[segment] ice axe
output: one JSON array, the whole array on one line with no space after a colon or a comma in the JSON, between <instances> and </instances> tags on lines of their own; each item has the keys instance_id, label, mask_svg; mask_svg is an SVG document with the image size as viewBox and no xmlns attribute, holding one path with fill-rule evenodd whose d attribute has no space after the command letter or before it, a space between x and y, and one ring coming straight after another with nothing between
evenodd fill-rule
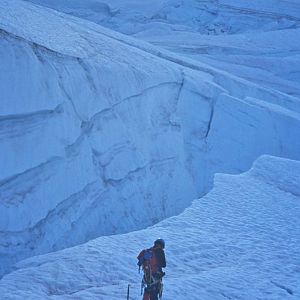
<instances>
[{"instance_id":1,"label":"ice axe","mask_svg":"<svg viewBox=\"0 0 300 300\"><path fill-rule=\"evenodd\" d=\"M130 290L130 284L128 284L127 291L127 300L129 300Z\"/></svg>"}]
</instances>

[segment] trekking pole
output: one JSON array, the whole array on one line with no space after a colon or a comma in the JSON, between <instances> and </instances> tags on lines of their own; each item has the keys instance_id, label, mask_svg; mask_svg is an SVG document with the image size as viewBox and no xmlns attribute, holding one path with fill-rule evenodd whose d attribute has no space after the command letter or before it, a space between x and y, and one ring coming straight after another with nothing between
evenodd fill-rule
<instances>
[{"instance_id":1,"label":"trekking pole","mask_svg":"<svg viewBox=\"0 0 300 300\"><path fill-rule=\"evenodd\" d=\"M159 299L162 299L163 289L163 283L161 278L160 282L159 291Z\"/></svg>"},{"instance_id":2,"label":"trekking pole","mask_svg":"<svg viewBox=\"0 0 300 300\"><path fill-rule=\"evenodd\" d=\"M128 284L127 291L127 300L129 300L130 286L130 284Z\"/></svg>"},{"instance_id":3,"label":"trekking pole","mask_svg":"<svg viewBox=\"0 0 300 300\"><path fill-rule=\"evenodd\" d=\"M159 293L159 299L162 299L163 289L163 283L161 283Z\"/></svg>"}]
</instances>

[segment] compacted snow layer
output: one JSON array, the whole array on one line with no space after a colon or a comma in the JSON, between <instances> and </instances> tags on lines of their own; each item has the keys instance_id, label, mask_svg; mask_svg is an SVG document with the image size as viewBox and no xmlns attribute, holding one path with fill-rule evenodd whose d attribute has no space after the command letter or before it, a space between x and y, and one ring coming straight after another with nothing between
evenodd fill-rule
<instances>
[{"instance_id":1,"label":"compacted snow layer","mask_svg":"<svg viewBox=\"0 0 300 300\"><path fill-rule=\"evenodd\" d=\"M206 196L193 202L191 206L178 216L169 218L150 228L126 234L98 238L85 244L42 256L34 257L18 263L15 271L0 280L0 299L126 299L127 284L131 284L131 299L139 299L140 286L139 281L142 276L138 274L135 258L140 249L151 246L154 239L162 236L166 241L166 249L167 263L164 293L164 299L196 299L262 299L266 300L299 299L300 295L299 257L300 245L300 162L268 156L263 156L257 160L251 170L241 175L230 175L216 174L214 188Z\"/></svg>"},{"instance_id":2,"label":"compacted snow layer","mask_svg":"<svg viewBox=\"0 0 300 300\"><path fill-rule=\"evenodd\" d=\"M186 58L102 27L96 24L23 1L1 0L0 5L0 89L1 93L0 110L0 274L8 271L13 263L23 258L83 243L100 235L120 233L143 228L182 211L192 200L206 192L211 186L214 172L238 173L247 169L258 156L265 153L300 160L300 140L296 138L300 129L300 106L298 97L269 88L265 88L209 66L205 63Z\"/></svg>"}]
</instances>

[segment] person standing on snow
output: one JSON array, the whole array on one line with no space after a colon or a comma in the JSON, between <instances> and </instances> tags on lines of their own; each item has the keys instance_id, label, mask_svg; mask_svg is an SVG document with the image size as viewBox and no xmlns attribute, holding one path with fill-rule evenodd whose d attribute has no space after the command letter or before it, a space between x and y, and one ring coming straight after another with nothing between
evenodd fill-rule
<instances>
[{"instance_id":1,"label":"person standing on snow","mask_svg":"<svg viewBox=\"0 0 300 300\"><path fill-rule=\"evenodd\" d=\"M159 296L161 299L162 291L162 278L165 274L162 269L166 267L166 262L164 248L165 248L165 244L164 240L159 238L159 239L155 240L153 247L141 251L137 258L138 260L138 266L143 268L144 274L142 284L142 288L144 288L144 293L143 300L158 300Z\"/></svg>"}]
</instances>

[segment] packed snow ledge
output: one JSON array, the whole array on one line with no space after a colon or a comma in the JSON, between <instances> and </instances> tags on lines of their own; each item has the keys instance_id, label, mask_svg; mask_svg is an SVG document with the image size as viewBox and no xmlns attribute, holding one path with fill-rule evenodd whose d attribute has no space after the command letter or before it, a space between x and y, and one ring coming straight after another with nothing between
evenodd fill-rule
<instances>
[{"instance_id":1,"label":"packed snow ledge","mask_svg":"<svg viewBox=\"0 0 300 300\"><path fill-rule=\"evenodd\" d=\"M4 277L0 282L0 294L2 299L125 299L127 284L131 284L131 299L138 299L140 290L139 282L140 276L137 272L135 257L139 250L150 245L157 236L167 239L166 251L168 263L165 284L164 299L196 299L266 299L300 299L300 271L299 264L300 242L300 162L268 156L263 156L257 160L251 170L241 175L216 175L213 190L203 198L194 201L191 207L185 210L181 215L167 219L160 223L147 229L126 234L98 238L85 244L42 256L34 257L18 263L14 272Z\"/></svg>"}]
</instances>

